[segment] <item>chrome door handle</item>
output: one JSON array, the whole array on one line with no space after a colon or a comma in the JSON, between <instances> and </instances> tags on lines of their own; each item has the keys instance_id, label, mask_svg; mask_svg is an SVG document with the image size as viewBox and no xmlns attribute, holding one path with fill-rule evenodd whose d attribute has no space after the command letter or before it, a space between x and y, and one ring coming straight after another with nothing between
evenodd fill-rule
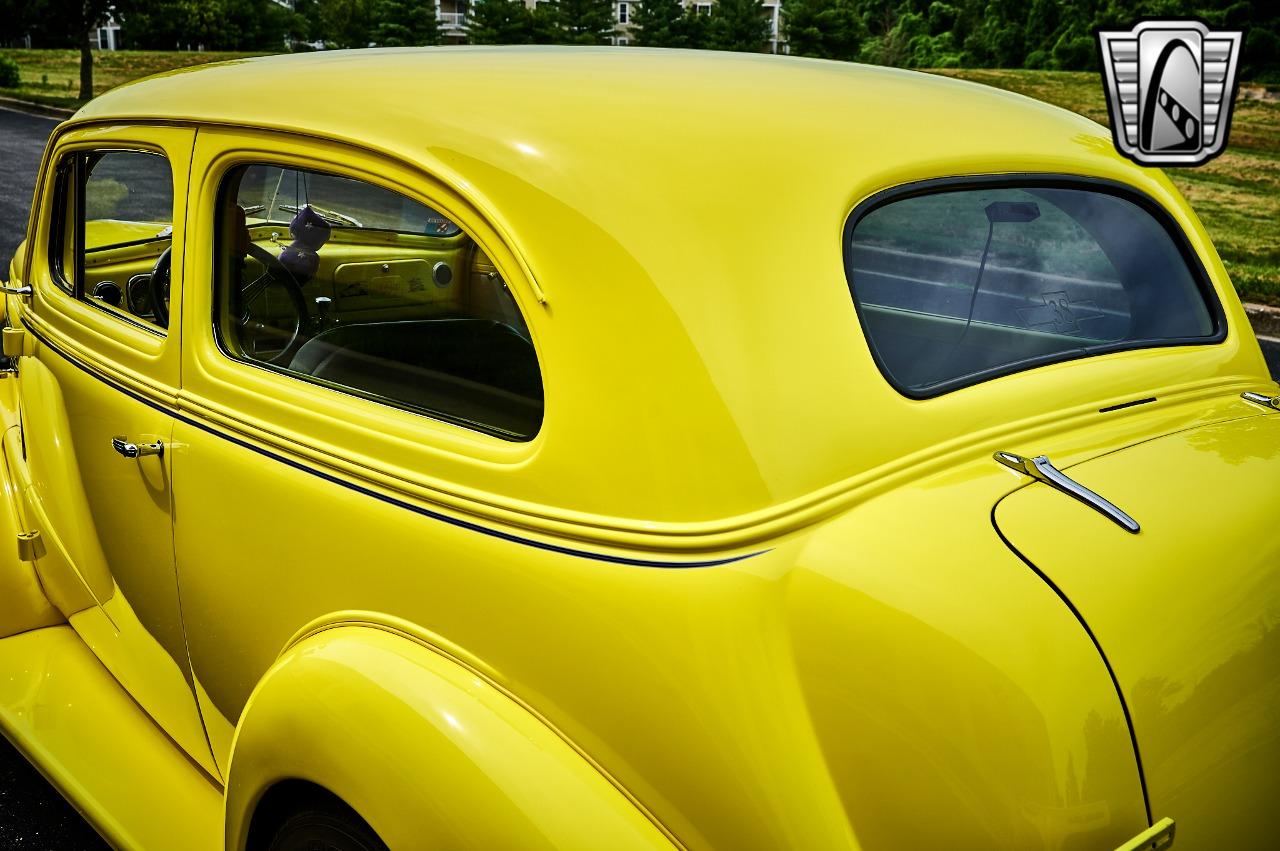
<instances>
[{"instance_id":1,"label":"chrome door handle","mask_svg":"<svg viewBox=\"0 0 1280 851\"><path fill-rule=\"evenodd\" d=\"M164 447L162 442L158 440L151 444L137 444L130 442L127 437L117 436L112 439L112 448L125 458L137 458L145 456L162 456Z\"/></svg>"},{"instance_id":2,"label":"chrome door handle","mask_svg":"<svg viewBox=\"0 0 1280 851\"><path fill-rule=\"evenodd\" d=\"M13 287L6 285L0 285L0 292L6 294L24 296L32 296L33 290L30 285L25 285L17 287Z\"/></svg>"},{"instance_id":3,"label":"chrome door handle","mask_svg":"<svg viewBox=\"0 0 1280 851\"><path fill-rule=\"evenodd\" d=\"M996 452L993 457L1001 464L1046 484L1102 513L1130 533L1137 534L1140 530L1140 524L1129 515L1107 500L1091 490L1075 481L1052 465L1047 456L1042 455L1034 458L1026 458L1013 453L1003 452Z\"/></svg>"}]
</instances>

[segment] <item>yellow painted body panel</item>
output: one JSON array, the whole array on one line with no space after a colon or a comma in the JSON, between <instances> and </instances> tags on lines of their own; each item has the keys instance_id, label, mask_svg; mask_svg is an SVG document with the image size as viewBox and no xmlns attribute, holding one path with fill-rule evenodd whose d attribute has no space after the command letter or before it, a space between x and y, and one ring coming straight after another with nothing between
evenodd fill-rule
<instances>
[{"instance_id":1,"label":"yellow painted body panel","mask_svg":"<svg viewBox=\"0 0 1280 851\"><path fill-rule=\"evenodd\" d=\"M1054 108L976 86L892 70L784 58L646 51L433 49L269 58L177 73L122 87L90 104L58 134L37 190L37 210L51 204L53 156L84 145L164 150L175 178L173 320L163 336L63 294L49 276L47 217L34 216L18 272L36 293L6 306L30 339L19 365L29 441L57 439L60 451L5 444L15 490L55 546L35 564L49 597L212 786L226 778L226 846L237 849L272 782L300 777L332 788L398 847L677 847L701 849L1116 848L1168 815L1183 828L1176 767L1142 776L1143 721L1127 685L1148 676L1193 677L1126 645L1150 613L1142 596L1119 592L1098 610L1133 619L1116 636L1115 678L1071 601L1011 552L993 524L992 509L1023 484L990 459L995 450L1050 454L1060 466L1099 464L1163 437L1263 416L1240 392L1277 392L1206 232L1165 177L1118 157L1104 128ZM1205 266L1228 323L1222 343L1117 353L1031 369L921 402L897 394L872 361L847 290L839 240L849 211L874 192L921 178L1013 172L1073 174L1124 182L1167 210ZM218 346L212 325L215 196L230 169L259 161L363 179L429 205L460 225L510 288L536 347L547 404L541 431L529 442L511 442L231 359ZM358 264L388 256L372 235L336 240L325 274L363 278ZM114 458L106 441L113 429L167 437L164 458ZM168 565L117 558L120 529L145 529L140 554L171 544ZM448 103L421 107L404 80L449 78ZM66 747L67 733L32 731L5 720L10 735ZM1241 611L1218 608L1195 628L1241 627ZM1169 524L1162 559L1178 561L1186 524ZM1259 558L1234 563L1240 577L1275 567L1269 542ZM1106 486L1128 496L1150 486L1132 471ZM1225 549L1243 546L1230 525L1204 534ZM1186 601L1196 600L1198 566L1183 558ZM1228 757L1233 743L1207 740L1197 758ZM1233 466L1219 462L1203 480L1234 484ZM1265 503L1263 475L1237 479ZM95 625L121 629L115 650ZM1280 605L1269 585L1254 608Z\"/></svg>"},{"instance_id":2,"label":"yellow painted body panel","mask_svg":"<svg viewBox=\"0 0 1280 851\"><path fill-rule=\"evenodd\" d=\"M1075 502L1063 500L1040 485L1025 488L1002 501L995 514L998 525L1026 557L1049 575L1076 604L1107 652L1130 705L1154 812L1176 817L1178 849L1254 847L1271 832L1272 806L1280 796L1280 726L1275 722L1280 695L1280 524L1280 416L1272 413L1180 432L1075 466L1069 473L1114 501L1142 523L1142 533L1131 536Z\"/></svg>"},{"instance_id":3,"label":"yellow painted body panel","mask_svg":"<svg viewBox=\"0 0 1280 851\"><path fill-rule=\"evenodd\" d=\"M227 848L241 847L255 795L280 779L310 780L331 789L381 829L380 836L393 848L487 849L510 848L580 851L603 848L625 851L655 851L674 847L656 826L586 759L536 717L486 680L435 648L388 627L359 626L360 613L350 613L347 624L325 623L288 648L254 691L245 723L238 730L228 790ZM413 731L412 735L380 735L382 731Z\"/></svg>"},{"instance_id":4,"label":"yellow painted body panel","mask_svg":"<svg viewBox=\"0 0 1280 851\"><path fill-rule=\"evenodd\" d=\"M181 848L193 851L213 851L221 846L222 790L194 770L169 739L137 705L102 666L74 631L64 625L0 638L0 728L115 848Z\"/></svg>"},{"instance_id":5,"label":"yellow painted body panel","mask_svg":"<svg viewBox=\"0 0 1280 851\"><path fill-rule=\"evenodd\" d=\"M24 511L20 485L13 475L9 454L20 429L14 417L4 416L0 423L3 428L3 455L0 459L0 545L11 548L0 562L0 638L62 622L65 618L50 601L35 570L34 556L45 545L42 540L31 542L29 553L23 553L18 544L19 536L28 534L32 528ZM0 382L0 411L7 415L16 414L16 382L6 375Z\"/></svg>"}]
</instances>

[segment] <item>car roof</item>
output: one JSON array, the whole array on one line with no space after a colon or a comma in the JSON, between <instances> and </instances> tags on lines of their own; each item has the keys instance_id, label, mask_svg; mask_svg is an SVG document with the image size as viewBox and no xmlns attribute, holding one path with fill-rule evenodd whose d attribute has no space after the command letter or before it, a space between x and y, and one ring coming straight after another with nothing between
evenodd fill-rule
<instances>
[{"instance_id":1,"label":"car roof","mask_svg":"<svg viewBox=\"0 0 1280 851\"><path fill-rule=\"evenodd\" d=\"M841 250L845 222L857 203L885 187L941 176L1000 172L1071 173L1125 182L1147 192L1190 229L1195 221L1161 172L1136 166L1116 153L1107 129L1074 113L997 89L911 71L782 56L631 48L437 47L320 52L238 60L168 73L119 87L85 105L72 124L140 119L270 128L344 142L394 156L447 183L493 221L547 297L544 305L521 303L526 311L545 310L555 321L550 335L531 319L548 397L539 460L561 473L560 505L595 516L643 518L650 523L688 523L776 511L967 432L983 429L991 416L988 384L919 404L890 388L870 357L847 287ZM670 496L659 506L643 500L643 489L600 485L602 471L634 469L637 458ZM1068 405L1087 406L1102 384L1057 386L1021 413L1045 416ZM947 415L922 421L915 409L923 403ZM566 423L562 412L592 412Z\"/></svg>"}]
</instances>

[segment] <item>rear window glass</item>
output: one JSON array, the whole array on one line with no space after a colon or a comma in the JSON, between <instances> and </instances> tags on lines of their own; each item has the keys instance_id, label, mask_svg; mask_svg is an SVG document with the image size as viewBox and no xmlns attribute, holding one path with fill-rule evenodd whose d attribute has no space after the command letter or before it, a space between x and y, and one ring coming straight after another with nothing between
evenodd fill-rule
<instances>
[{"instance_id":1,"label":"rear window glass","mask_svg":"<svg viewBox=\"0 0 1280 851\"><path fill-rule=\"evenodd\" d=\"M914 397L929 396L1044 363L1129 348L1211 342L1221 339L1220 323L1208 301L1202 277L1167 225L1137 202L1110 191L1050 185L1018 187L992 185L907 195L876 204L851 218L846 247L847 274L865 334L881 368L898 389Z\"/></svg>"}]
</instances>

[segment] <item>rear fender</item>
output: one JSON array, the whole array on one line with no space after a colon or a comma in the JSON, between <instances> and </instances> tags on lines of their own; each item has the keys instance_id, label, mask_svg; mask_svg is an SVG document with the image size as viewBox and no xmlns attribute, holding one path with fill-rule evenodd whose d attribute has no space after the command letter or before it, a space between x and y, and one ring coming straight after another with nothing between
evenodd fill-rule
<instances>
[{"instance_id":1,"label":"rear fender","mask_svg":"<svg viewBox=\"0 0 1280 851\"><path fill-rule=\"evenodd\" d=\"M671 849L672 841L638 804L569 742L482 673L420 638L389 626L347 622L305 631L287 648L252 693L236 730L228 774L226 848L244 849L255 805L274 784L293 778L321 785L357 810L391 848L494 849Z\"/></svg>"}]
</instances>

